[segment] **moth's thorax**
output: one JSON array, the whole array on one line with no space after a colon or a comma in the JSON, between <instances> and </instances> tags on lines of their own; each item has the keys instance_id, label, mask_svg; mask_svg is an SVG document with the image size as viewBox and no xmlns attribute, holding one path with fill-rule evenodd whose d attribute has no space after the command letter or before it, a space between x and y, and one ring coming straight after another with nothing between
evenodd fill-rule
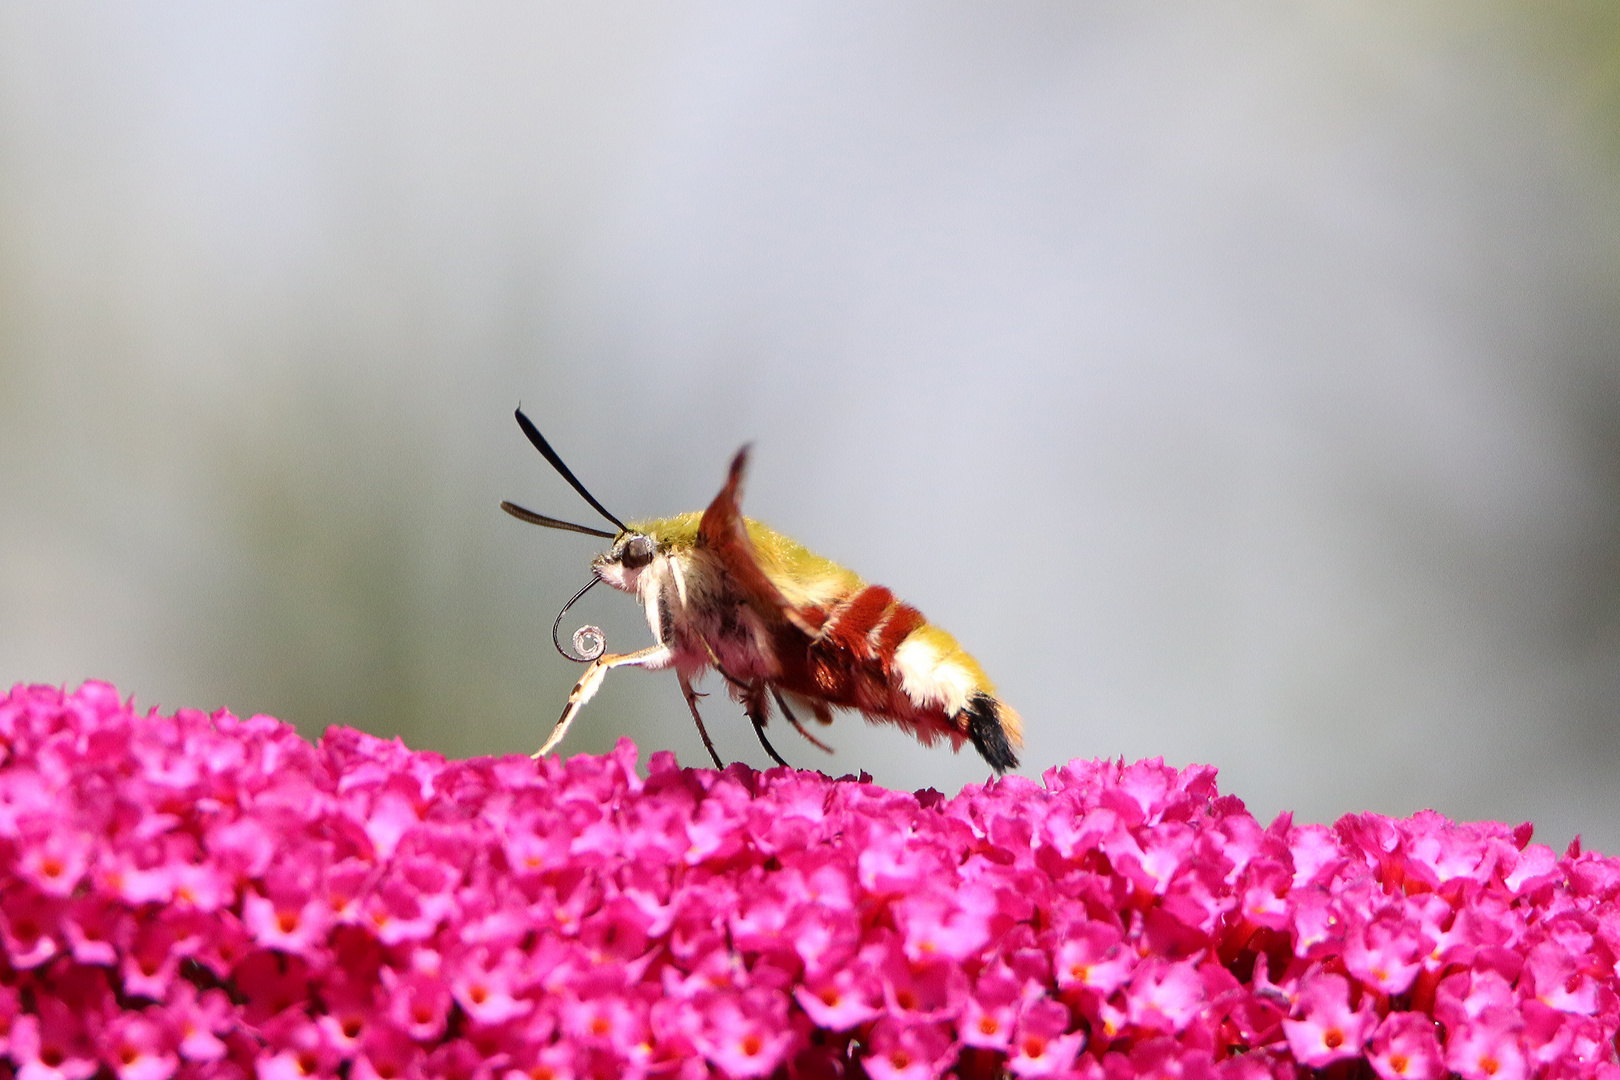
<instances>
[{"instance_id":1,"label":"moth's thorax","mask_svg":"<svg viewBox=\"0 0 1620 1080\"><path fill-rule=\"evenodd\" d=\"M729 677L744 680L775 676L780 669L773 654L769 629L716 559L704 550L677 545L658 554L634 576L634 590L655 640L670 646L676 667L695 673L718 662Z\"/></svg>"}]
</instances>

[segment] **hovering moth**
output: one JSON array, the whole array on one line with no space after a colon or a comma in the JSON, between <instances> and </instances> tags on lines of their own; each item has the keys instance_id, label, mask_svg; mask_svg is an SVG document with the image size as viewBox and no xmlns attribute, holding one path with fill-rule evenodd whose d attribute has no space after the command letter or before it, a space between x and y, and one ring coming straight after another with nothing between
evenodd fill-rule
<instances>
[{"instance_id":1,"label":"hovering moth","mask_svg":"<svg viewBox=\"0 0 1620 1080\"><path fill-rule=\"evenodd\" d=\"M713 667L750 719L764 748L778 764L787 764L764 735L772 704L811 743L832 752L799 723L797 709L828 725L834 708L859 710L872 722L894 723L927 746L947 738L955 751L968 740L997 772L1016 767L1022 742L1020 715L999 699L980 665L948 634L882 586L865 584L859 576L741 513L739 501L750 448L744 445L733 458L725 485L704 511L626 523L610 513L588 491L519 408L515 418L526 437L564 479L617 530L612 532L554 519L503 501L501 508L524 522L608 539L612 546L592 560L592 579L561 610L553 627L553 643L565 657L589 665L573 690L552 732L535 757L550 753L614 667L674 668L687 705L716 767L724 767L704 727L692 681ZM655 643L634 653L609 653L600 629L586 625L573 635L574 654L564 650L557 633L566 612L598 581L638 597Z\"/></svg>"}]
</instances>

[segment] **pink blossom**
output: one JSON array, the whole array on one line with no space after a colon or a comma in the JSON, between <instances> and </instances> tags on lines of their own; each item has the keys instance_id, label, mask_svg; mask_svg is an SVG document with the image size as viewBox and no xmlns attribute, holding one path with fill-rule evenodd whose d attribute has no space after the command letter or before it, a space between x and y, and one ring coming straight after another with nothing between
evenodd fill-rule
<instances>
[{"instance_id":1,"label":"pink blossom","mask_svg":"<svg viewBox=\"0 0 1620 1080\"><path fill-rule=\"evenodd\" d=\"M85 1080L97 1071L99 1064L81 1017L76 1017L62 1001L48 998L39 1003L39 1012L19 1015L13 1022L9 1042L9 1056L21 1080Z\"/></svg>"},{"instance_id":2,"label":"pink blossom","mask_svg":"<svg viewBox=\"0 0 1620 1080\"><path fill-rule=\"evenodd\" d=\"M1140 959L1134 950L1125 946L1121 930L1111 923L1089 920L1067 933L1057 947L1055 961L1058 984L1063 987L1085 986L1106 997L1126 983Z\"/></svg>"},{"instance_id":3,"label":"pink blossom","mask_svg":"<svg viewBox=\"0 0 1620 1080\"><path fill-rule=\"evenodd\" d=\"M182 983L178 987L169 1008L170 1021L174 1026L180 1056L190 1062L215 1062L227 1055L227 1047L221 1037L231 1030L234 1008L223 990L212 989L199 993L190 983Z\"/></svg>"},{"instance_id":4,"label":"pink blossom","mask_svg":"<svg viewBox=\"0 0 1620 1080\"><path fill-rule=\"evenodd\" d=\"M458 957L450 984L452 995L470 1020L477 1024L497 1025L526 1014L533 1006L533 1001L525 996L525 991L532 978L520 953L506 953L497 957L484 947Z\"/></svg>"},{"instance_id":5,"label":"pink blossom","mask_svg":"<svg viewBox=\"0 0 1620 1080\"><path fill-rule=\"evenodd\" d=\"M895 918L904 935L904 952L913 963L922 963L939 956L960 962L978 954L990 936L990 919L995 911L994 897L987 890L968 885L947 897L935 895L911 895L893 906Z\"/></svg>"},{"instance_id":6,"label":"pink blossom","mask_svg":"<svg viewBox=\"0 0 1620 1080\"><path fill-rule=\"evenodd\" d=\"M1620 861L1572 845L1562 857L1532 841L1529 827L1357 814L1329 826L1257 821L1201 766L1177 771L1161 762L1074 761L1035 780L1008 776L950 797L783 769L682 769L668 752L652 754L644 777L628 740L601 757L449 760L338 727L313 746L270 717L139 714L110 687L91 682L75 692L19 686L0 700L0 1069L28 1080L290 1077L658 1077L1082 1077L1086 1080L1296 1080L1302 1070L1373 1071L1383 1080L1620 1080Z\"/></svg>"},{"instance_id":7,"label":"pink blossom","mask_svg":"<svg viewBox=\"0 0 1620 1080\"><path fill-rule=\"evenodd\" d=\"M138 1012L123 1012L111 1020L104 1038L106 1049L104 1056L121 1080L164 1080L173 1074L178 1066L178 1059L172 1036L169 1031L149 1014Z\"/></svg>"},{"instance_id":8,"label":"pink blossom","mask_svg":"<svg viewBox=\"0 0 1620 1080\"><path fill-rule=\"evenodd\" d=\"M27 843L17 864L17 872L43 894L61 897L70 896L88 869L95 847L91 837L74 830L51 829Z\"/></svg>"},{"instance_id":9,"label":"pink blossom","mask_svg":"<svg viewBox=\"0 0 1620 1080\"><path fill-rule=\"evenodd\" d=\"M422 1075L419 1065L423 1050L405 1034L393 1029L381 1027L369 1029L359 1044L353 1059L353 1068L350 1074L351 1080L401 1080L406 1077Z\"/></svg>"},{"instance_id":10,"label":"pink blossom","mask_svg":"<svg viewBox=\"0 0 1620 1080\"><path fill-rule=\"evenodd\" d=\"M443 1035L447 1027L452 1000L448 985L434 972L419 970L400 971L385 967L379 971L382 994L380 1010L387 1021L419 1042L432 1042Z\"/></svg>"},{"instance_id":11,"label":"pink blossom","mask_svg":"<svg viewBox=\"0 0 1620 1080\"><path fill-rule=\"evenodd\" d=\"M875 1080L932 1080L942 1074L952 1058L951 1038L940 1026L923 1022L909 1022L885 1018L875 1024L870 1040L871 1052L861 1061L867 1074Z\"/></svg>"},{"instance_id":12,"label":"pink blossom","mask_svg":"<svg viewBox=\"0 0 1620 1080\"><path fill-rule=\"evenodd\" d=\"M845 1032L865 1024L883 1014L883 991L875 972L859 967L842 967L795 988L794 995L800 1006L817 1026L830 1031Z\"/></svg>"},{"instance_id":13,"label":"pink blossom","mask_svg":"<svg viewBox=\"0 0 1620 1080\"><path fill-rule=\"evenodd\" d=\"M1022 1001L1021 986L1011 972L999 965L984 972L965 1004L959 1028L961 1040L968 1046L1004 1051L1009 1048Z\"/></svg>"},{"instance_id":14,"label":"pink blossom","mask_svg":"<svg viewBox=\"0 0 1620 1080\"><path fill-rule=\"evenodd\" d=\"M1143 963L1138 969L1129 989L1127 1015L1132 1025L1169 1034L1184 1031L1204 1006L1204 983L1193 965L1185 961L1171 962L1153 958Z\"/></svg>"},{"instance_id":15,"label":"pink blossom","mask_svg":"<svg viewBox=\"0 0 1620 1080\"><path fill-rule=\"evenodd\" d=\"M730 1077L738 1078L770 1076L789 1055L799 1040L799 1033L788 1023L788 1000L778 992L756 989L738 995L716 994L698 1002L704 1020L695 1033L694 1043L701 1054Z\"/></svg>"},{"instance_id":16,"label":"pink blossom","mask_svg":"<svg viewBox=\"0 0 1620 1080\"><path fill-rule=\"evenodd\" d=\"M1345 964L1349 971L1365 985L1387 994L1405 993L1421 967L1422 959L1430 953L1434 942L1425 936L1420 922L1410 917L1398 906L1391 906L1379 912L1369 920L1356 920L1346 940L1344 954Z\"/></svg>"},{"instance_id":17,"label":"pink blossom","mask_svg":"<svg viewBox=\"0 0 1620 1080\"><path fill-rule=\"evenodd\" d=\"M648 1038L647 1003L611 994L584 999L568 998L560 1004L559 1029L581 1045L607 1048L624 1055L635 1054Z\"/></svg>"},{"instance_id":18,"label":"pink blossom","mask_svg":"<svg viewBox=\"0 0 1620 1080\"><path fill-rule=\"evenodd\" d=\"M1448 1032L1445 1049L1447 1066L1466 1080L1524 1080L1528 1075L1528 1065L1515 1024L1511 1022L1464 1022Z\"/></svg>"},{"instance_id":19,"label":"pink blossom","mask_svg":"<svg viewBox=\"0 0 1620 1080\"><path fill-rule=\"evenodd\" d=\"M1352 1011L1349 1004L1349 983L1344 977L1330 974L1312 974L1302 981L1297 1003L1300 1018L1282 1021L1294 1057L1302 1064L1312 1067L1321 1067L1339 1060L1359 1057L1378 1020L1366 1001L1360 1011Z\"/></svg>"},{"instance_id":20,"label":"pink blossom","mask_svg":"<svg viewBox=\"0 0 1620 1080\"><path fill-rule=\"evenodd\" d=\"M1012 1051L1007 1062L1007 1069L1021 1077L1058 1076L1068 1070L1085 1041L1084 1033L1078 1031L1070 1032L1071 1018L1068 1010L1059 1003L1047 999L1030 1002L1020 1015L1016 1032L1012 1040Z\"/></svg>"},{"instance_id":21,"label":"pink blossom","mask_svg":"<svg viewBox=\"0 0 1620 1080\"><path fill-rule=\"evenodd\" d=\"M1420 1013L1392 1012L1382 1022L1373 1037L1368 1056L1369 1063L1383 1080L1438 1080L1445 1072L1433 1019Z\"/></svg>"},{"instance_id":22,"label":"pink blossom","mask_svg":"<svg viewBox=\"0 0 1620 1080\"><path fill-rule=\"evenodd\" d=\"M958 1015L968 994L969 986L965 972L959 965L946 960L910 961L892 941L882 943L883 960L878 968L883 985L885 1001L890 1015L932 1020L952 1019Z\"/></svg>"},{"instance_id":23,"label":"pink blossom","mask_svg":"<svg viewBox=\"0 0 1620 1080\"><path fill-rule=\"evenodd\" d=\"M62 948L60 938L66 938L66 930L57 931L65 904L19 884L0 892L0 940L11 966L18 969L29 969L45 963L55 957Z\"/></svg>"},{"instance_id":24,"label":"pink blossom","mask_svg":"<svg viewBox=\"0 0 1620 1080\"><path fill-rule=\"evenodd\" d=\"M325 944L333 913L322 897L303 892L289 892L279 901L251 891L242 897L242 923L258 945L287 953L305 955Z\"/></svg>"}]
</instances>

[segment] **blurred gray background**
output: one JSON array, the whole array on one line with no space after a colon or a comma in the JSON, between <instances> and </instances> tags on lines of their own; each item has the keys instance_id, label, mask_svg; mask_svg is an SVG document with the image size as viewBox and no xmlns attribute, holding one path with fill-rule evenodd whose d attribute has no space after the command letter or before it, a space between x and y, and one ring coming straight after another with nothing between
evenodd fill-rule
<instances>
[{"instance_id":1,"label":"blurred gray background","mask_svg":"<svg viewBox=\"0 0 1620 1080\"><path fill-rule=\"evenodd\" d=\"M496 509L503 497L573 521L600 523L521 438L510 413L520 401L605 504L626 519L702 508L741 441L756 440L746 510L911 601L976 654L1027 720L1026 774L1099 754L1211 763L1256 813L1326 821L1355 810L1537 821L1543 841L1620 847L1620 9L1593 3L411 5L0 5L0 679L114 682L141 705L274 713L309 734L347 723L454 756L532 751L581 671L551 650L550 619L586 575L594 540L522 526ZM775 741L798 764L950 792L985 775L983 763L842 717L830 760L783 728ZM669 672L613 675L564 748L599 752L624 733L693 765L706 760ZM647 636L630 598L601 589L575 611L627 650ZM766 765L741 712L717 691L706 707L723 754Z\"/></svg>"}]
</instances>

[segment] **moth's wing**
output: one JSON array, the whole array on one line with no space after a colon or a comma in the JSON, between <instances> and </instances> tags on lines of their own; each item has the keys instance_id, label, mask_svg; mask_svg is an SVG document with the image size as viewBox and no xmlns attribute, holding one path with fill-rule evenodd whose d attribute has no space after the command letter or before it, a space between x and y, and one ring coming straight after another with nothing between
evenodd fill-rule
<instances>
[{"instance_id":1,"label":"moth's wing","mask_svg":"<svg viewBox=\"0 0 1620 1080\"><path fill-rule=\"evenodd\" d=\"M726 483L700 518L697 543L717 559L757 612L769 618L785 619L811 636L825 619L825 613L815 608L801 608L791 603L761 567L740 508L741 489L750 447L745 444L733 458Z\"/></svg>"}]
</instances>

